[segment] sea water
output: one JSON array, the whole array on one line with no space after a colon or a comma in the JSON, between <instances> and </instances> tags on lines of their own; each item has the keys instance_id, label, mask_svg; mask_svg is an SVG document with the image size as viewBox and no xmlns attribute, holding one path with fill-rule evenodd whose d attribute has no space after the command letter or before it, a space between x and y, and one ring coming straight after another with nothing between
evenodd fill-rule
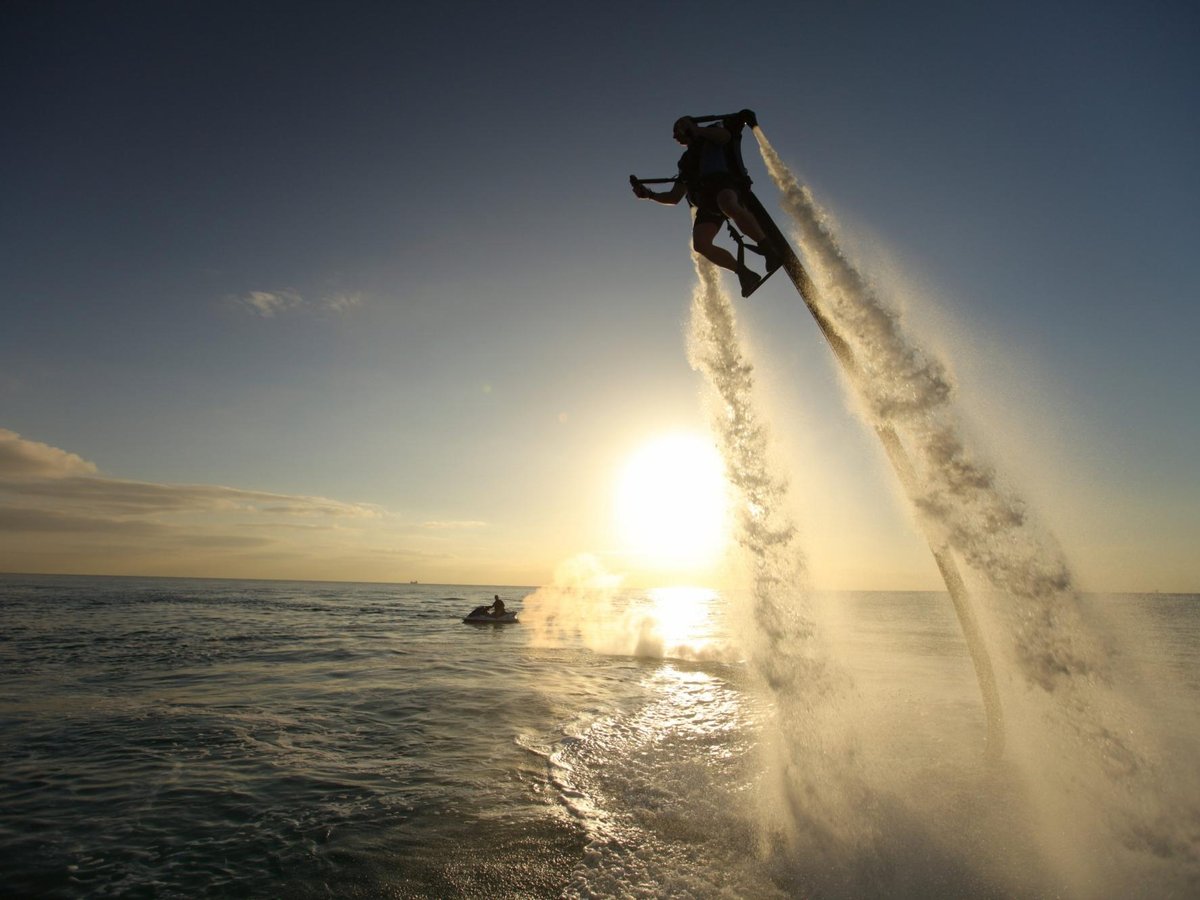
<instances>
[{"instance_id":1,"label":"sea water","mask_svg":"<svg viewBox=\"0 0 1200 900\"><path fill-rule=\"evenodd\" d=\"M797 847L763 826L774 790L762 751L776 711L730 641L729 596L707 589L618 590L607 614L637 625L638 640L602 646L571 629L463 625L460 617L498 593L519 616L532 588L0 576L0 890L5 896L92 897L542 897L1041 896L1064 893L1018 791L982 759L986 725L970 661L946 595L937 592L827 594L832 651L852 685L856 755L838 762L872 788L857 815L863 828L882 833L870 854L845 855L832 839ZM1121 626L1130 666L1149 682L1147 719L1156 723L1166 778L1194 767L1200 734L1200 599L1193 595L1088 596L1085 604ZM1168 860L1165 879L1144 886L1184 896L1195 882Z\"/></svg>"}]
</instances>

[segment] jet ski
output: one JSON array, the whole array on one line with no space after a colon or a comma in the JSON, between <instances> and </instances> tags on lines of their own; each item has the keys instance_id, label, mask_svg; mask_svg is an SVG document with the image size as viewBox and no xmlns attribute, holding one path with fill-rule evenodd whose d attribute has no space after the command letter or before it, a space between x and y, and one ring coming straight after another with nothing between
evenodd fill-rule
<instances>
[{"instance_id":1,"label":"jet ski","mask_svg":"<svg viewBox=\"0 0 1200 900\"><path fill-rule=\"evenodd\" d=\"M516 613L507 611L503 614L498 616L493 615L489 612L490 606L479 606L461 620L465 624L484 624L491 625L518 624Z\"/></svg>"}]
</instances>

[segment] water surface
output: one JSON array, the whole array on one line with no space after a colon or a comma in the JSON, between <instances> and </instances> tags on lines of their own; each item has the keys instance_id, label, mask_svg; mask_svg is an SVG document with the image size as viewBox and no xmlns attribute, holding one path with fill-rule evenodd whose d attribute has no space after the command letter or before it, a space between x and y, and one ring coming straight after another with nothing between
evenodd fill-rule
<instances>
[{"instance_id":1,"label":"water surface","mask_svg":"<svg viewBox=\"0 0 1200 900\"><path fill-rule=\"evenodd\" d=\"M925 852L924 878L887 854L832 882L813 873L846 862L798 857L762 829L771 790L759 744L773 714L735 652L683 653L678 648L726 647L727 600L711 592L623 592L619 602L659 617L660 640L643 657L598 651L570 638L535 647L530 628L463 626L460 617L498 592L520 614L527 588L0 576L0 880L9 896L478 896L790 896L815 892L850 895L866 886L899 896L953 895L965 886L998 894L1045 885L967 863L922 825L919 785L954 782L967 791L979 762L984 723L968 657L944 594L839 594L837 638L830 644L853 687L862 758L846 765L891 770L891 788L862 821L906 822L905 853ZM1200 688L1200 603L1196 597L1143 596L1100 599L1137 633L1138 664L1161 683L1156 698L1169 760L1195 756Z\"/></svg>"}]
</instances>

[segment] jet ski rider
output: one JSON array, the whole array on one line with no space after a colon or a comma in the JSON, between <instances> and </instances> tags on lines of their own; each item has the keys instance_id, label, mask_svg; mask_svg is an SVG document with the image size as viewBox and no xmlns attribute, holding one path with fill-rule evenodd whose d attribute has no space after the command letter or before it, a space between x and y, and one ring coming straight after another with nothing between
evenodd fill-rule
<instances>
[{"instance_id":1,"label":"jet ski rider","mask_svg":"<svg viewBox=\"0 0 1200 900\"><path fill-rule=\"evenodd\" d=\"M497 618L501 617L505 615L505 608L504 601L501 600L498 595L494 595L494 600L493 604L485 609L492 609L491 616Z\"/></svg>"}]
</instances>

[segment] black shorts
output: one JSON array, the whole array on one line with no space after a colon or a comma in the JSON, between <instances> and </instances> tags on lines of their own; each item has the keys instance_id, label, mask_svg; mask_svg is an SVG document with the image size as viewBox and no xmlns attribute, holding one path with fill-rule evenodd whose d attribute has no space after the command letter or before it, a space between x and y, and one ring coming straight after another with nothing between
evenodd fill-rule
<instances>
[{"instance_id":1,"label":"black shorts","mask_svg":"<svg viewBox=\"0 0 1200 900\"><path fill-rule=\"evenodd\" d=\"M690 192L689 197L696 209L695 223L707 222L721 225L727 218L721 210L717 200L718 195L725 189L732 189L737 190L736 180L730 175L718 175L705 178Z\"/></svg>"}]
</instances>

